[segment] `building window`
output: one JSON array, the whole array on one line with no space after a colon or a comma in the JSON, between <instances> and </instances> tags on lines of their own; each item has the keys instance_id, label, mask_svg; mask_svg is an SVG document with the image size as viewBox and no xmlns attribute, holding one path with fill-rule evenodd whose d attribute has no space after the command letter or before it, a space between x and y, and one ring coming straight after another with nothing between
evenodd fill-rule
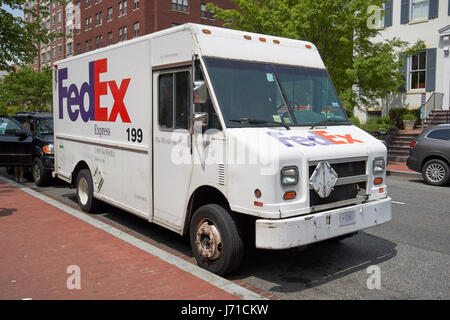
<instances>
[{"instance_id":1,"label":"building window","mask_svg":"<svg viewBox=\"0 0 450 320\"><path fill-rule=\"evenodd\" d=\"M103 46L103 37L101 34L99 38L100 42L100 48L104 47Z\"/></svg>"},{"instance_id":2,"label":"building window","mask_svg":"<svg viewBox=\"0 0 450 320\"><path fill-rule=\"evenodd\" d=\"M139 37L140 30L140 26L139 22L136 22L134 25L134 37Z\"/></svg>"},{"instance_id":3,"label":"building window","mask_svg":"<svg viewBox=\"0 0 450 320\"><path fill-rule=\"evenodd\" d=\"M429 0L412 0L411 11L411 19L412 21L416 20L427 19L429 15Z\"/></svg>"},{"instance_id":4,"label":"building window","mask_svg":"<svg viewBox=\"0 0 450 320\"><path fill-rule=\"evenodd\" d=\"M172 0L172 10L186 12L188 12L188 0Z\"/></svg>"},{"instance_id":5,"label":"building window","mask_svg":"<svg viewBox=\"0 0 450 320\"><path fill-rule=\"evenodd\" d=\"M92 48L92 39L89 39L89 50L92 50L93 46Z\"/></svg>"},{"instance_id":6,"label":"building window","mask_svg":"<svg viewBox=\"0 0 450 320\"><path fill-rule=\"evenodd\" d=\"M134 8L135 10L139 9L140 5L140 0L134 0Z\"/></svg>"},{"instance_id":7,"label":"building window","mask_svg":"<svg viewBox=\"0 0 450 320\"><path fill-rule=\"evenodd\" d=\"M206 18L207 12L207 10L206 5L202 3L201 6L201 16L202 18Z\"/></svg>"},{"instance_id":8,"label":"building window","mask_svg":"<svg viewBox=\"0 0 450 320\"><path fill-rule=\"evenodd\" d=\"M210 12L210 19L214 20L215 18L214 19L215 14L214 10L211 9Z\"/></svg>"},{"instance_id":9,"label":"building window","mask_svg":"<svg viewBox=\"0 0 450 320\"><path fill-rule=\"evenodd\" d=\"M85 21L85 29L86 31L89 30L89 18L86 18Z\"/></svg>"},{"instance_id":10,"label":"building window","mask_svg":"<svg viewBox=\"0 0 450 320\"><path fill-rule=\"evenodd\" d=\"M109 8L108 9L108 21L111 20L112 20L113 10L113 8L111 7Z\"/></svg>"},{"instance_id":11,"label":"building window","mask_svg":"<svg viewBox=\"0 0 450 320\"><path fill-rule=\"evenodd\" d=\"M122 28L119 28L119 42L123 41L122 40Z\"/></svg>"},{"instance_id":12,"label":"building window","mask_svg":"<svg viewBox=\"0 0 450 320\"><path fill-rule=\"evenodd\" d=\"M122 16L123 12L123 6L122 2L119 2L119 17Z\"/></svg>"},{"instance_id":13,"label":"building window","mask_svg":"<svg viewBox=\"0 0 450 320\"><path fill-rule=\"evenodd\" d=\"M62 45L58 45L58 56L61 57L62 55Z\"/></svg>"},{"instance_id":14,"label":"building window","mask_svg":"<svg viewBox=\"0 0 450 320\"><path fill-rule=\"evenodd\" d=\"M421 89L425 89L426 85L426 51L422 51L417 54L410 57L410 90Z\"/></svg>"},{"instance_id":15,"label":"building window","mask_svg":"<svg viewBox=\"0 0 450 320\"><path fill-rule=\"evenodd\" d=\"M99 47L99 38L97 35L96 40L96 49L100 48Z\"/></svg>"},{"instance_id":16,"label":"building window","mask_svg":"<svg viewBox=\"0 0 450 320\"><path fill-rule=\"evenodd\" d=\"M73 43L68 43L67 46L67 54L70 54L68 55L72 54L73 48Z\"/></svg>"},{"instance_id":17,"label":"building window","mask_svg":"<svg viewBox=\"0 0 450 320\"><path fill-rule=\"evenodd\" d=\"M61 11L58 11L57 16L57 22L60 23L62 19L62 15Z\"/></svg>"},{"instance_id":18,"label":"building window","mask_svg":"<svg viewBox=\"0 0 450 320\"><path fill-rule=\"evenodd\" d=\"M124 41L127 40L127 28L125 25L123 28L123 39Z\"/></svg>"},{"instance_id":19,"label":"building window","mask_svg":"<svg viewBox=\"0 0 450 320\"><path fill-rule=\"evenodd\" d=\"M52 25L55 25L56 23L56 15L54 15L56 14L52 15Z\"/></svg>"},{"instance_id":20,"label":"building window","mask_svg":"<svg viewBox=\"0 0 450 320\"><path fill-rule=\"evenodd\" d=\"M46 55L47 54L43 53L41 55L41 63L45 63L47 61L45 59Z\"/></svg>"},{"instance_id":21,"label":"building window","mask_svg":"<svg viewBox=\"0 0 450 320\"><path fill-rule=\"evenodd\" d=\"M80 54L81 54L81 44L79 43L77 43L77 53Z\"/></svg>"},{"instance_id":22,"label":"building window","mask_svg":"<svg viewBox=\"0 0 450 320\"><path fill-rule=\"evenodd\" d=\"M127 1L125 0L123 2L123 15L126 15L127 13Z\"/></svg>"},{"instance_id":23,"label":"building window","mask_svg":"<svg viewBox=\"0 0 450 320\"><path fill-rule=\"evenodd\" d=\"M52 50L53 54L53 58L56 58L56 47L53 47Z\"/></svg>"},{"instance_id":24,"label":"building window","mask_svg":"<svg viewBox=\"0 0 450 320\"><path fill-rule=\"evenodd\" d=\"M113 34L114 33L110 32L108 34L108 45L111 45L113 42Z\"/></svg>"},{"instance_id":25,"label":"building window","mask_svg":"<svg viewBox=\"0 0 450 320\"><path fill-rule=\"evenodd\" d=\"M89 50L89 44L87 40L85 42L85 52L88 52Z\"/></svg>"}]
</instances>

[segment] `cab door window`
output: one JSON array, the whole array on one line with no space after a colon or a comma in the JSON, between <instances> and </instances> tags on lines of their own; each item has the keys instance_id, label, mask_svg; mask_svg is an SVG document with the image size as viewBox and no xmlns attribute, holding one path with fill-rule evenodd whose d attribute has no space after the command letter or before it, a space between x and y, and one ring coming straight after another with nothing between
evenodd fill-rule
<instances>
[{"instance_id":1,"label":"cab door window","mask_svg":"<svg viewBox=\"0 0 450 320\"><path fill-rule=\"evenodd\" d=\"M187 71L179 71L181 72L164 73L159 76L158 91L158 116L160 128L167 129L189 129L190 109L190 105L191 101L190 96L190 73Z\"/></svg>"}]
</instances>

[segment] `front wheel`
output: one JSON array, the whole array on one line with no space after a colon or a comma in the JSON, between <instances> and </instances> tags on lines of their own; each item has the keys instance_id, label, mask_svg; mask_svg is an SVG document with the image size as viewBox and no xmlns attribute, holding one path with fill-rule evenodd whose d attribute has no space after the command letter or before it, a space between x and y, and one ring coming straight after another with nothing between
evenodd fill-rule
<instances>
[{"instance_id":1,"label":"front wheel","mask_svg":"<svg viewBox=\"0 0 450 320\"><path fill-rule=\"evenodd\" d=\"M244 251L244 245L238 222L231 212L216 204L210 204L201 207L194 213L190 225L190 241L192 250L199 266L209 271L219 275L226 275L236 270L240 265L243 259Z\"/></svg>"},{"instance_id":2,"label":"front wheel","mask_svg":"<svg viewBox=\"0 0 450 320\"><path fill-rule=\"evenodd\" d=\"M425 163L422 170L422 174L424 179L427 183L431 185L440 186L445 185L449 181L450 177L450 171L449 167L446 162L438 159L434 159Z\"/></svg>"},{"instance_id":3,"label":"front wheel","mask_svg":"<svg viewBox=\"0 0 450 320\"><path fill-rule=\"evenodd\" d=\"M34 159L32 169L33 179L36 185L36 186L43 187L41 186L46 186L50 183L51 175L49 170L45 169L45 168L41 159L37 157L37 158Z\"/></svg>"}]
</instances>

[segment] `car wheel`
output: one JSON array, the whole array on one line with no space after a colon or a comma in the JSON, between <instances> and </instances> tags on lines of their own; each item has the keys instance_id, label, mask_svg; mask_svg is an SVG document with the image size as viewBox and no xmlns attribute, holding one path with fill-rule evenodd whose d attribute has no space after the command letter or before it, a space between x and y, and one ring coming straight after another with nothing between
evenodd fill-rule
<instances>
[{"instance_id":1,"label":"car wheel","mask_svg":"<svg viewBox=\"0 0 450 320\"><path fill-rule=\"evenodd\" d=\"M190 224L190 241L192 250L199 266L209 271L219 275L226 275L236 270L242 262L244 253L244 245L238 222L231 212L216 204L211 204L200 207L194 214Z\"/></svg>"},{"instance_id":2,"label":"car wheel","mask_svg":"<svg viewBox=\"0 0 450 320\"><path fill-rule=\"evenodd\" d=\"M445 185L449 181L450 175L450 171L449 167L447 163L441 160L437 159L433 159L425 163L422 170L422 174L424 179L428 184L433 185L440 186Z\"/></svg>"},{"instance_id":3,"label":"car wheel","mask_svg":"<svg viewBox=\"0 0 450 320\"><path fill-rule=\"evenodd\" d=\"M49 184L51 176L50 175L50 171L45 169L41 159L37 157L37 158L34 159L32 169L32 173L34 182L36 185L41 187Z\"/></svg>"},{"instance_id":4,"label":"car wheel","mask_svg":"<svg viewBox=\"0 0 450 320\"><path fill-rule=\"evenodd\" d=\"M91 213L95 212L99 205L99 201L93 197L93 189L94 191L92 177L90 171L87 169L83 169L78 173L76 186L78 203L81 209L86 212Z\"/></svg>"}]
</instances>

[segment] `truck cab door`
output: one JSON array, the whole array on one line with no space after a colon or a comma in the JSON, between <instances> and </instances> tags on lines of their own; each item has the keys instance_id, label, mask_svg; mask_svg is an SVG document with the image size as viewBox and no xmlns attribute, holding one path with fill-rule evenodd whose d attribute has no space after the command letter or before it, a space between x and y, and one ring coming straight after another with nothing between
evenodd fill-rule
<instances>
[{"instance_id":1,"label":"truck cab door","mask_svg":"<svg viewBox=\"0 0 450 320\"><path fill-rule=\"evenodd\" d=\"M180 231L184 224L184 217L187 205L189 189L193 167L191 148L191 116L192 112L191 107L192 103L191 94L191 68L181 68L171 70L155 71L153 75L153 174L154 221L176 231Z\"/></svg>"}]
</instances>

